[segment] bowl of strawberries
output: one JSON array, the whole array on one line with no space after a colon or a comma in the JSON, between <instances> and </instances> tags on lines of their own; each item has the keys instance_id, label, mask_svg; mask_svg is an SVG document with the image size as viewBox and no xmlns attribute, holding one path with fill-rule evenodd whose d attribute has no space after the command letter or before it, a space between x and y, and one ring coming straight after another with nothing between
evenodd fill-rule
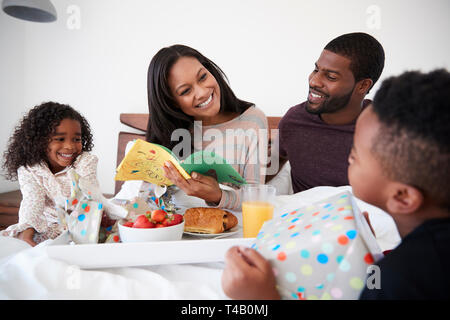
<instances>
[{"instance_id":1,"label":"bowl of strawberries","mask_svg":"<svg viewBox=\"0 0 450 320\"><path fill-rule=\"evenodd\" d=\"M184 220L182 215L174 213L169 213L161 209L157 209L138 216L134 220L121 220L118 224L120 238L122 242L137 242L160 241L180 240L182 238L184 227Z\"/></svg>"}]
</instances>

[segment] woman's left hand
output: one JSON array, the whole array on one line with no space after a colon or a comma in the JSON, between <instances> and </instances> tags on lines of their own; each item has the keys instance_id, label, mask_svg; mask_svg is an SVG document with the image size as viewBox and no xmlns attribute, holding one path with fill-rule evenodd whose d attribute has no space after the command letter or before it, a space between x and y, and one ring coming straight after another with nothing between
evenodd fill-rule
<instances>
[{"instance_id":1,"label":"woman's left hand","mask_svg":"<svg viewBox=\"0 0 450 320\"><path fill-rule=\"evenodd\" d=\"M170 161L166 161L163 168L166 178L170 179L171 181L181 189L188 195L197 197L209 202L217 204L220 202L222 195L222 191L219 186L218 182L213 177L205 176L196 172L192 172L191 179L186 179L182 176L174 165Z\"/></svg>"}]
</instances>

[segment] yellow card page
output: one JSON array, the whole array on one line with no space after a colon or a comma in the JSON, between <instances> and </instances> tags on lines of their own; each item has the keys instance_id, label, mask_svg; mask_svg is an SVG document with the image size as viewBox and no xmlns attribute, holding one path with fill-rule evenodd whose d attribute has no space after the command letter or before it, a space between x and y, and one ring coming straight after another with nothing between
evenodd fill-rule
<instances>
[{"instance_id":1,"label":"yellow card page","mask_svg":"<svg viewBox=\"0 0 450 320\"><path fill-rule=\"evenodd\" d=\"M171 161L185 179L189 179L190 177L188 173L181 167L177 159L161 146L157 144L150 143L140 139L137 139L118 167L115 180L125 181L128 180L142 180L159 185L172 185L173 183L164 176L163 166L166 161Z\"/></svg>"}]
</instances>

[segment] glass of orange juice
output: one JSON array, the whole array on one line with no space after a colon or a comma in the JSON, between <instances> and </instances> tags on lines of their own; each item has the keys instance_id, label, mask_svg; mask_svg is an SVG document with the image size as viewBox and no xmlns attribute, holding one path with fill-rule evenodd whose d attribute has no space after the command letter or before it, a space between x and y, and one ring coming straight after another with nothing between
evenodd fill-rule
<instances>
[{"instance_id":1,"label":"glass of orange juice","mask_svg":"<svg viewBox=\"0 0 450 320\"><path fill-rule=\"evenodd\" d=\"M252 238L256 237L265 221L272 219L273 216L274 202L276 191L275 187L270 185L254 184L246 184L241 188L242 194L242 205L243 227L243 232L244 238Z\"/></svg>"}]
</instances>

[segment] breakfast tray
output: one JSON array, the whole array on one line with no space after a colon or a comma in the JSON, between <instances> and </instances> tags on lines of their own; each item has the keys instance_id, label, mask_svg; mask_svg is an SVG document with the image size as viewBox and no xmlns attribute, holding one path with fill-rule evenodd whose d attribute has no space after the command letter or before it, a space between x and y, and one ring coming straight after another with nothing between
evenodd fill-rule
<instances>
[{"instance_id":1,"label":"breakfast tray","mask_svg":"<svg viewBox=\"0 0 450 320\"><path fill-rule=\"evenodd\" d=\"M214 239L197 239L183 236L183 240L175 241L141 242L125 243L83 244L74 245L70 244L71 239L68 233L64 232L47 246L47 253L50 258L60 260L72 265L76 265L83 269L88 269L118 267L143 266L170 264L199 263L217 262L224 261L226 251L233 246L240 245L249 246L256 240L253 238L242 238L242 234L237 234L228 238Z\"/></svg>"}]
</instances>

